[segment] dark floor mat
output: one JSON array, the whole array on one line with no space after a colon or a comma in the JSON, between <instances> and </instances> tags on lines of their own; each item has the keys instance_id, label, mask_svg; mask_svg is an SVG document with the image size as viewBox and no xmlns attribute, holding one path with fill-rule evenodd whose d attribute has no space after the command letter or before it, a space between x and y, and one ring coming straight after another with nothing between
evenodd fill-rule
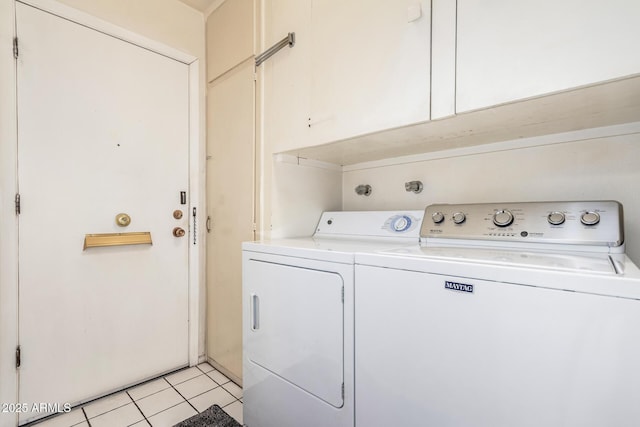
<instances>
[{"instance_id":1,"label":"dark floor mat","mask_svg":"<svg viewBox=\"0 0 640 427\"><path fill-rule=\"evenodd\" d=\"M218 405L214 405L201 413L194 416L175 425L174 427L242 427L239 423L225 412Z\"/></svg>"}]
</instances>

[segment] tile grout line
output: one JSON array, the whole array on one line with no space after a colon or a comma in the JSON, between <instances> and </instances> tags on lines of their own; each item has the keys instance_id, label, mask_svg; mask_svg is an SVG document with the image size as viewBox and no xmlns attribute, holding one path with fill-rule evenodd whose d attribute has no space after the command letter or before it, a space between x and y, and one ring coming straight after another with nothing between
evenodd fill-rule
<instances>
[{"instance_id":1,"label":"tile grout line","mask_svg":"<svg viewBox=\"0 0 640 427\"><path fill-rule=\"evenodd\" d=\"M175 388L173 384L171 384L171 387L182 397L184 401L188 403L196 412L198 414L200 413L191 403ZM202 371L199 369L198 369L198 370ZM176 406L178 405L173 405ZM185 380L184 382L186 382ZM166 381L166 378L165 379ZM215 381L214 382L215 384Z\"/></svg>"},{"instance_id":2,"label":"tile grout line","mask_svg":"<svg viewBox=\"0 0 640 427\"><path fill-rule=\"evenodd\" d=\"M221 372L217 370L214 367L211 371L205 372L197 366L196 367L208 377L216 383L219 387L223 388L226 392L233 396L235 400L222 407L223 408L224 408L236 402L240 402L241 406L244 403L232 393L223 386L231 382L237 386L234 382ZM209 374L210 372L214 372L215 371L220 372L220 374L224 376L228 381L222 384L217 383ZM207 392L204 392L199 395L201 395ZM196 397L198 396L193 396Z\"/></svg>"},{"instance_id":3,"label":"tile grout line","mask_svg":"<svg viewBox=\"0 0 640 427\"><path fill-rule=\"evenodd\" d=\"M146 382L148 383L159 380L164 380L168 387L158 391L156 391L148 395L139 398L138 400L143 400L172 388L175 390L175 387L167 380L166 376L161 376ZM146 421L151 424L148 418L140 408L137 404L135 399L129 394L129 390L131 390L137 386L134 386L129 389L125 390L125 391L133 401L143 415ZM148 416L151 417L172 408L180 403L172 406L164 409L158 413ZM189 379L176 384L176 385L181 384L185 382L191 380ZM180 396L186 401L182 395ZM182 370L189 369L187 368Z\"/></svg>"},{"instance_id":4,"label":"tile grout line","mask_svg":"<svg viewBox=\"0 0 640 427\"><path fill-rule=\"evenodd\" d=\"M174 389L183 400L183 402L180 402L176 404L166 408L150 416L149 418L153 417L177 406L185 402L187 402L196 412L198 414L200 413L188 400L184 398L181 393L177 390L175 388L165 377L160 377L168 383L170 387L166 389L165 389L161 391L167 390L170 388ZM150 421L149 420L143 412L143 416L145 416L146 421L151 425ZM181 384L187 381L182 381L184 382L179 383L177 384ZM155 394L159 393L158 391L157 393L153 393ZM147 395L145 398L148 397Z\"/></svg>"},{"instance_id":5,"label":"tile grout line","mask_svg":"<svg viewBox=\"0 0 640 427\"><path fill-rule=\"evenodd\" d=\"M209 378L217 385L212 389L206 390L198 394L193 396L189 399L184 399L188 401L196 398L219 388L221 388L234 397L234 399L239 400L238 398L237 398L231 393L222 386L209 377L207 376Z\"/></svg>"},{"instance_id":6,"label":"tile grout line","mask_svg":"<svg viewBox=\"0 0 640 427\"><path fill-rule=\"evenodd\" d=\"M244 403L239 401L241 400L237 398L235 398L235 397L234 395L235 400L232 402L231 402L221 408L224 408L228 406L229 406L234 403L239 402L242 404Z\"/></svg>"},{"instance_id":7,"label":"tile grout line","mask_svg":"<svg viewBox=\"0 0 640 427\"><path fill-rule=\"evenodd\" d=\"M84 408L84 406L82 406L81 409L84 415L86 420L89 427L91 427L91 423L88 417Z\"/></svg>"},{"instance_id":8,"label":"tile grout line","mask_svg":"<svg viewBox=\"0 0 640 427\"><path fill-rule=\"evenodd\" d=\"M178 385L184 383L193 379L203 374L206 375L203 371L196 367L201 373L202 371L202 374L199 374L194 377L192 377L182 381L176 383L175 385ZM160 377L163 379L172 387L174 387L174 384L173 384L167 380L166 376ZM182 370L186 370L185 371L190 368L186 368Z\"/></svg>"},{"instance_id":9,"label":"tile grout line","mask_svg":"<svg viewBox=\"0 0 640 427\"><path fill-rule=\"evenodd\" d=\"M88 403L91 404L115 395L119 393L126 392L126 390L122 390L122 391L115 392L97 399L92 400L92 401ZM98 414L91 418L96 418L119 409L129 404L124 404L111 409L103 413ZM89 420L91 420L90 419L86 413L85 408L88 404L83 404L81 407L89 424L90 426L91 424Z\"/></svg>"},{"instance_id":10,"label":"tile grout line","mask_svg":"<svg viewBox=\"0 0 640 427\"><path fill-rule=\"evenodd\" d=\"M222 386L231 382L234 382L228 378L223 374L221 372L217 371L218 372L226 378L229 380L221 384L216 381L207 373L203 374L205 375L211 379L217 384L220 386ZM212 372L214 371L209 371Z\"/></svg>"},{"instance_id":11,"label":"tile grout line","mask_svg":"<svg viewBox=\"0 0 640 427\"><path fill-rule=\"evenodd\" d=\"M208 373L204 371L200 368L199 369L199 365L196 365L196 368L202 372L202 373L206 375ZM208 372L210 372L209 370Z\"/></svg>"},{"instance_id":12,"label":"tile grout line","mask_svg":"<svg viewBox=\"0 0 640 427\"><path fill-rule=\"evenodd\" d=\"M85 410L85 405L96 402L121 392L126 393L136 407L143 416L144 420L151 426L150 421L138 405L136 401L129 393L129 391L135 388L159 379L162 379L170 386L165 389L152 393L150 395L142 397L141 400L161 392L169 388L174 389L178 395L194 409L196 413L200 413L175 387L175 386L166 379L166 376L162 376L157 378L148 380L120 391L115 391L107 395L90 401L78 406L79 406L89 427L93 427L90 420ZM219 387L223 389L232 396L235 400L224 406L226 407L240 400L223 386L233 381L231 380L219 371L212 367L212 369L206 372L197 365L195 367L201 374L175 384L178 385L193 379L203 374L213 381L216 386L212 389L199 394L193 397L196 397L213 390ZM220 384L208 375L213 372L218 372L226 378L227 382ZM128 405L130 403L127 403L97 415L93 418L99 417ZM158 414L174 407L182 403L181 402L177 404L158 412ZM190 368L187 367L177 371L172 372L171 375Z\"/></svg>"},{"instance_id":13,"label":"tile grout line","mask_svg":"<svg viewBox=\"0 0 640 427\"><path fill-rule=\"evenodd\" d=\"M234 419L236 418L234 417L226 411L223 409L237 402L240 402L240 404L243 408L243 402L240 401L237 397L235 401L228 404L220 408L228 415L228 416ZM238 421L237 419L236 421ZM243 423L242 425L244 425Z\"/></svg>"},{"instance_id":14,"label":"tile grout line","mask_svg":"<svg viewBox=\"0 0 640 427\"><path fill-rule=\"evenodd\" d=\"M176 404L166 408L154 414L149 417L150 418L164 412L181 404L185 402L180 402ZM166 378L167 377L162 377L162 379L170 386L166 389L162 390L162 391L170 389L174 389L186 402L186 400L173 386ZM183 382L179 383L180 384ZM151 425L150 421L149 422Z\"/></svg>"},{"instance_id":15,"label":"tile grout line","mask_svg":"<svg viewBox=\"0 0 640 427\"><path fill-rule=\"evenodd\" d=\"M126 393L138 410L143 416L143 418L151 427L151 424L144 413L138 405L136 401L130 395L128 390L125 390Z\"/></svg>"},{"instance_id":16,"label":"tile grout line","mask_svg":"<svg viewBox=\"0 0 640 427\"><path fill-rule=\"evenodd\" d=\"M205 372L196 365L195 367L203 374L197 375L197 376L173 385L164 377L163 378L171 387L175 389L177 393L195 409L199 413L200 413L189 401L189 399L184 398L180 392L174 387L176 386L185 383L199 377L203 375L210 379L216 385L213 389L209 389L190 398L193 399L204 394L216 389L217 388L221 388L231 395L236 400L240 400L236 396L224 387L223 386L229 383L234 382L220 372L227 380L227 382L221 384L216 381L212 378L208 374L215 371L219 372L214 368L209 371ZM230 404L234 402L228 403Z\"/></svg>"},{"instance_id":17,"label":"tile grout line","mask_svg":"<svg viewBox=\"0 0 640 427\"><path fill-rule=\"evenodd\" d=\"M171 384L167 382L169 385L169 387L167 387L161 390L153 392L153 393L143 396L138 399L137 400L143 400L149 397L153 396L162 392L170 388ZM162 377L158 378L157 378L153 381L160 379L165 379ZM126 391L128 395L129 390L130 390L136 387L133 387L131 389L127 390ZM137 401L134 399L129 395L129 397L131 397L134 402Z\"/></svg>"}]
</instances>

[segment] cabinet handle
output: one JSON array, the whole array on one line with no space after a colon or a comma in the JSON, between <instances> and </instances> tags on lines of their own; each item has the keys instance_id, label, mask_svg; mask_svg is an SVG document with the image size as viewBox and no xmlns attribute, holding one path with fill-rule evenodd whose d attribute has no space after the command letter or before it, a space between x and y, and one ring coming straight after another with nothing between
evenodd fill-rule
<instances>
[{"instance_id":1,"label":"cabinet handle","mask_svg":"<svg viewBox=\"0 0 640 427\"><path fill-rule=\"evenodd\" d=\"M250 304L251 326L251 330L255 331L259 329L260 324L259 323L259 298L257 294L251 294Z\"/></svg>"}]
</instances>

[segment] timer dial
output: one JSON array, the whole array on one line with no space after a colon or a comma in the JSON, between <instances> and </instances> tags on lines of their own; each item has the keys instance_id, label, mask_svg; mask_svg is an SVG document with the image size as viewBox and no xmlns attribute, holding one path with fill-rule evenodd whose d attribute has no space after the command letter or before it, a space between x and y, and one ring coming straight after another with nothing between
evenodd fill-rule
<instances>
[{"instance_id":1,"label":"timer dial","mask_svg":"<svg viewBox=\"0 0 640 427\"><path fill-rule=\"evenodd\" d=\"M559 225L564 223L565 221L565 217L564 213L555 211L551 213L547 216L548 222L553 225Z\"/></svg>"},{"instance_id":2,"label":"timer dial","mask_svg":"<svg viewBox=\"0 0 640 427\"><path fill-rule=\"evenodd\" d=\"M432 219L434 223L438 224L443 222L444 220L444 214L441 212L436 212L432 214Z\"/></svg>"},{"instance_id":3,"label":"timer dial","mask_svg":"<svg viewBox=\"0 0 640 427\"><path fill-rule=\"evenodd\" d=\"M599 223L600 219L600 215L596 212L587 211L581 215L581 222L585 225L595 225Z\"/></svg>"},{"instance_id":4,"label":"timer dial","mask_svg":"<svg viewBox=\"0 0 640 427\"><path fill-rule=\"evenodd\" d=\"M399 216L393 219L391 225L392 230L396 232L403 232L407 230L411 227L412 223L411 218L403 215L404 216Z\"/></svg>"},{"instance_id":5,"label":"timer dial","mask_svg":"<svg viewBox=\"0 0 640 427\"><path fill-rule=\"evenodd\" d=\"M466 220L466 216L464 213L460 212L457 212L453 214L452 218L454 223L457 224L461 224Z\"/></svg>"},{"instance_id":6,"label":"timer dial","mask_svg":"<svg viewBox=\"0 0 640 427\"><path fill-rule=\"evenodd\" d=\"M493 217L493 221L495 225L501 227L505 227L511 224L512 223L514 218L512 213L508 210L499 210L494 213Z\"/></svg>"}]
</instances>

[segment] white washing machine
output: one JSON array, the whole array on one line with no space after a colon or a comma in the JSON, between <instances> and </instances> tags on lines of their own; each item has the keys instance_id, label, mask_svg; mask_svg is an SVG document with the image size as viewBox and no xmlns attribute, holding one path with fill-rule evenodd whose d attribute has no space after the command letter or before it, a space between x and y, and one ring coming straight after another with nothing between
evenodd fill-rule
<instances>
[{"instance_id":1,"label":"white washing machine","mask_svg":"<svg viewBox=\"0 0 640 427\"><path fill-rule=\"evenodd\" d=\"M640 271L624 254L622 207L616 202L584 202L515 203L470 205L431 205L425 210L421 244L413 247L356 256L355 313L355 366L356 426L521 427L565 427L640 426Z\"/></svg>"},{"instance_id":2,"label":"white washing machine","mask_svg":"<svg viewBox=\"0 0 640 427\"><path fill-rule=\"evenodd\" d=\"M354 283L354 254L417 243L423 211L399 212L324 212L313 237L305 238L243 243L243 416L245 425L251 427L348 427L354 425L354 333L353 329Z\"/></svg>"}]
</instances>

